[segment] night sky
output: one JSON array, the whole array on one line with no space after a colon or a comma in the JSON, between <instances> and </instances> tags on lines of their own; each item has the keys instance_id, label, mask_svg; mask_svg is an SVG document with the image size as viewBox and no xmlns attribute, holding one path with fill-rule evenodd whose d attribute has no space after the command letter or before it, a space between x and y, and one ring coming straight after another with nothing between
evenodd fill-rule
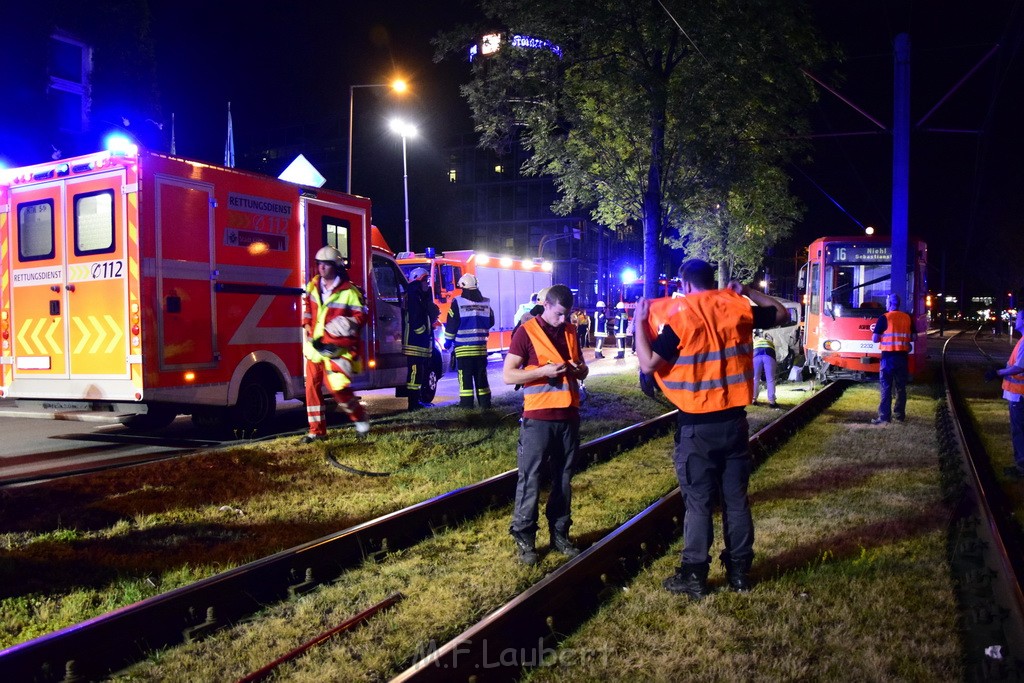
<instances>
[{"instance_id":1,"label":"night sky","mask_svg":"<svg viewBox=\"0 0 1024 683\"><path fill-rule=\"evenodd\" d=\"M423 247L441 226L437 199L445 181L446 164L442 150L456 136L473 132L467 109L457 90L468 75L468 66L457 63L433 64L430 40L437 32L476 17L472 3L458 0L406 3L307 2L269 3L152 0L163 118L175 112L177 150L182 156L219 161L223 156L227 102L231 100L236 149L260 145L269 133L300 122L319 121L343 141L347 136L348 86L382 82L397 70L411 80L414 96L398 102L381 89L357 90L352 190L375 200L375 220L395 247L400 246L403 220L401 140L386 128L386 118L396 111L419 124L421 137L408 143L410 206L414 249ZM910 230L930 242L932 289L939 287L941 255L946 254L950 290L961 272L995 269L1022 280L1008 247L1019 242L1022 195L1020 112L1022 81L1020 46L1024 23L1018 3L1007 0L941 3L871 0L849 3L822 0L812 3L823 37L842 46L847 61L823 69L823 76L839 70L844 74L840 92L887 126L892 123L893 37L903 31L911 36L912 125L916 123L999 42L1000 50L925 123L930 127L980 131L984 134L914 132L912 140ZM870 135L816 139L811 154L788 171L808 211L793 237L775 251L783 257L821 234L859 234L858 222L889 233L892 144L888 133ZM811 117L816 134L877 131L874 125L822 89ZM328 176L328 186L344 187L344 163ZM980 278L982 287L1006 287L998 278ZM822 192L830 194L850 215L838 209ZM344 162L344 144L337 151Z\"/></svg>"}]
</instances>

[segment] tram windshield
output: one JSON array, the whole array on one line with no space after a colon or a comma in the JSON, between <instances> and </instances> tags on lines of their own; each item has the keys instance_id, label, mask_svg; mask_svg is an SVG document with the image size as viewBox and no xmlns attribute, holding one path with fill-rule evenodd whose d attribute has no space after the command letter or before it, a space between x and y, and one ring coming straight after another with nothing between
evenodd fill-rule
<instances>
[{"instance_id":1,"label":"tram windshield","mask_svg":"<svg viewBox=\"0 0 1024 683\"><path fill-rule=\"evenodd\" d=\"M891 265L888 247L833 246L828 249L825 272L825 311L836 318L843 317L875 318L885 312L886 298L890 291Z\"/></svg>"}]
</instances>

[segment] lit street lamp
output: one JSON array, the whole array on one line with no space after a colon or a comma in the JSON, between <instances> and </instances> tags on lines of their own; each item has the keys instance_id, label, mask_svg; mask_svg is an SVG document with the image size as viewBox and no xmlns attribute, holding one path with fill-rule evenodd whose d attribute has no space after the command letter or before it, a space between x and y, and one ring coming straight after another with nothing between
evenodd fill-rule
<instances>
[{"instance_id":1,"label":"lit street lamp","mask_svg":"<svg viewBox=\"0 0 1024 683\"><path fill-rule=\"evenodd\" d=\"M408 84L403 79L396 79L389 83L376 84L350 85L349 112L348 148L346 192L351 194L352 188L352 158L353 136L354 94L355 88L390 88L397 93L405 93L408 89Z\"/></svg>"},{"instance_id":2,"label":"lit street lamp","mask_svg":"<svg viewBox=\"0 0 1024 683\"><path fill-rule=\"evenodd\" d=\"M398 119L392 119L390 123L391 130L402 137L403 176L405 211L405 251L410 252L409 202L408 197L408 179L407 164L406 143L407 137L415 137L417 134L417 128L413 125Z\"/></svg>"}]
</instances>

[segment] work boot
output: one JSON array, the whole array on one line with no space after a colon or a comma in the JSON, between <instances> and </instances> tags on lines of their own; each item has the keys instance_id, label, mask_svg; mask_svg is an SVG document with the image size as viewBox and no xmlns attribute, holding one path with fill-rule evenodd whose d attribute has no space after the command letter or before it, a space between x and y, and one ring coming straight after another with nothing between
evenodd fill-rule
<instances>
[{"instance_id":1,"label":"work boot","mask_svg":"<svg viewBox=\"0 0 1024 683\"><path fill-rule=\"evenodd\" d=\"M537 564L539 560L535 547L535 538L533 534L529 534L525 532L518 532L510 529L510 533L516 545L519 552L519 560L524 564L532 566Z\"/></svg>"},{"instance_id":2,"label":"work boot","mask_svg":"<svg viewBox=\"0 0 1024 683\"><path fill-rule=\"evenodd\" d=\"M878 417L871 419L870 424L875 425L885 424L889 424L891 420Z\"/></svg>"},{"instance_id":3,"label":"work boot","mask_svg":"<svg viewBox=\"0 0 1024 683\"><path fill-rule=\"evenodd\" d=\"M418 396L410 394L408 397L408 411L416 411L424 408L425 406L419 401Z\"/></svg>"},{"instance_id":4,"label":"work boot","mask_svg":"<svg viewBox=\"0 0 1024 683\"><path fill-rule=\"evenodd\" d=\"M749 577L749 573L752 562L752 559L748 559L732 562L726 552L724 551L719 557L726 569L727 582L730 590L740 593L747 593L752 589L753 585Z\"/></svg>"},{"instance_id":5,"label":"work boot","mask_svg":"<svg viewBox=\"0 0 1024 683\"><path fill-rule=\"evenodd\" d=\"M705 563L699 564L684 564L676 569L676 573L663 581L664 588L674 594L686 595L693 600L700 600L708 595L707 580L709 565Z\"/></svg>"},{"instance_id":6,"label":"work boot","mask_svg":"<svg viewBox=\"0 0 1024 683\"><path fill-rule=\"evenodd\" d=\"M460 408L471 409L474 407L474 401L473 397L461 397L459 405Z\"/></svg>"},{"instance_id":7,"label":"work boot","mask_svg":"<svg viewBox=\"0 0 1024 683\"><path fill-rule=\"evenodd\" d=\"M604 354L599 350L595 352L595 359L602 359L604 358Z\"/></svg>"},{"instance_id":8,"label":"work boot","mask_svg":"<svg viewBox=\"0 0 1024 683\"><path fill-rule=\"evenodd\" d=\"M478 400L480 409L486 410L491 408L491 394L477 396Z\"/></svg>"},{"instance_id":9,"label":"work boot","mask_svg":"<svg viewBox=\"0 0 1024 683\"><path fill-rule=\"evenodd\" d=\"M573 544L565 533L558 532L555 528L549 528L552 549L553 548L567 557L572 558L580 554L580 550Z\"/></svg>"},{"instance_id":10,"label":"work boot","mask_svg":"<svg viewBox=\"0 0 1024 683\"><path fill-rule=\"evenodd\" d=\"M307 434L300 439L300 444L309 444L315 442L324 440L324 438L318 435L312 434Z\"/></svg>"},{"instance_id":11,"label":"work boot","mask_svg":"<svg viewBox=\"0 0 1024 683\"><path fill-rule=\"evenodd\" d=\"M370 429L370 423L367 421L355 421L355 427L356 435L358 440L364 440L368 437Z\"/></svg>"}]
</instances>

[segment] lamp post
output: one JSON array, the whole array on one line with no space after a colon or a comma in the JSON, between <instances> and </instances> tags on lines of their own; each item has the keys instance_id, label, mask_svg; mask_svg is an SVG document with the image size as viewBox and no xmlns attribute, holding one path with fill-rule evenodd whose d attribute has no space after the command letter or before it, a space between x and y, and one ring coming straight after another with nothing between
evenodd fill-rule
<instances>
[{"instance_id":1,"label":"lamp post","mask_svg":"<svg viewBox=\"0 0 1024 683\"><path fill-rule=\"evenodd\" d=\"M405 212L405 252L411 251L410 246L410 232L409 211L408 188L407 155L407 150L406 141L408 137L415 137L417 134L417 128L413 125L398 119L392 119L390 123L391 130L400 135L402 139L403 177Z\"/></svg>"},{"instance_id":2,"label":"lamp post","mask_svg":"<svg viewBox=\"0 0 1024 683\"><path fill-rule=\"evenodd\" d=\"M353 131L354 99L354 91L358 88L390 88L397 93L403 93L408 90L408 86L407 82L401 79L395 79L391 83L350 85L349 113L347 173L346 192L351 195Z\"/></svg>"}]
</instances>

